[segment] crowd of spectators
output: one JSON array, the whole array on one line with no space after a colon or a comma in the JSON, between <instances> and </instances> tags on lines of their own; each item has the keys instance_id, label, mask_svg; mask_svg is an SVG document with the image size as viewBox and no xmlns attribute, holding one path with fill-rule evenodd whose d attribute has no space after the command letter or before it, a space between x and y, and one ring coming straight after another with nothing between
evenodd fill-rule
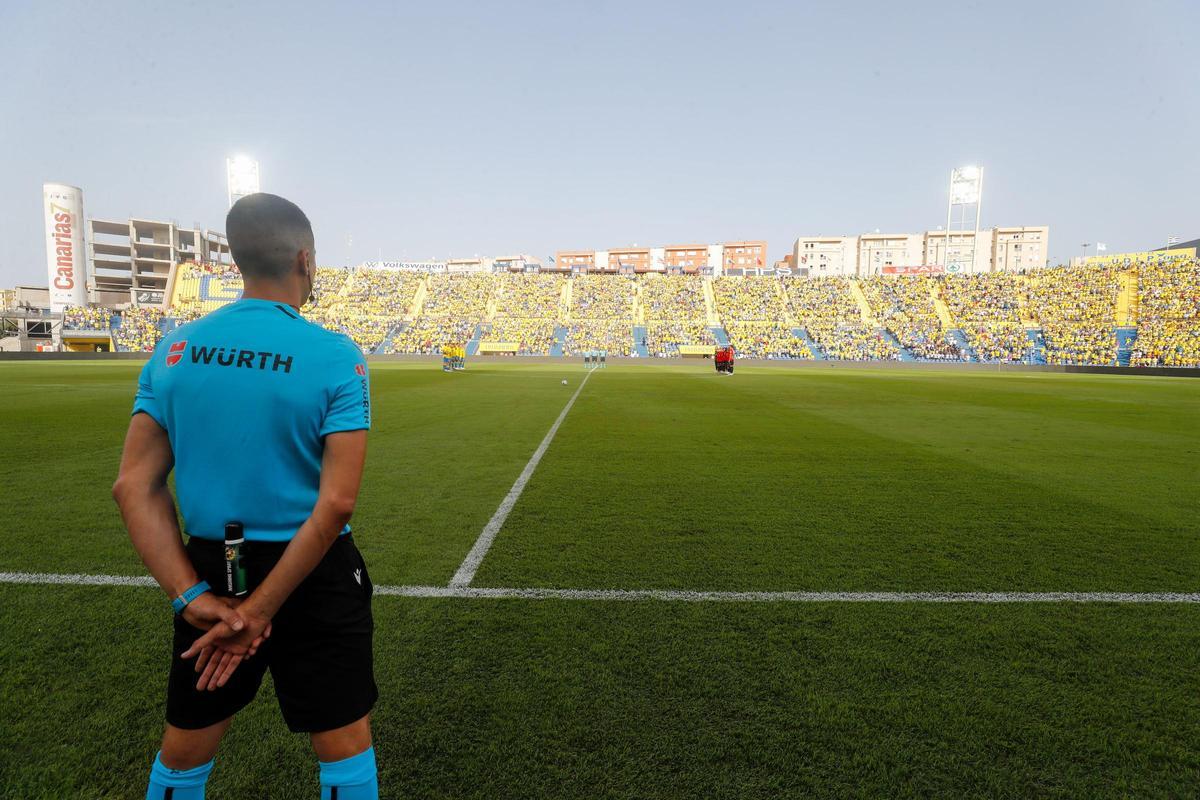
<instances>
[{"instance_id":1,"label":"crowd of spectators","mask_svg":"<svg viewBox=\"0 0 1200 800\"><path fill-rule=\"evenodd\" d=\"M959 325L972 349L981 361L1009 363L1027 360L1031 346L1020 316L1021 297L1024 288L1023 276L1013 273L989 273L946 277L942 285L948 308L954 321Z\"/></svg>"},{"instance_id":2,"label":"crowd of spectators","mask_svg":"<svg viewBox=\"0 0 1200 800\"><path fill-rule=\"evenodd\" d=\"M173 316L193 319L213 311L241 297L243 290L242 276L235 266L190 262L179 265L174 290L175 301L172 307ZM201 287L207 285L207 291L202 299Z\"/></svg>"},{"instance_id":3,"label":"crowd of spectators","mask_svg":"<svg viewBox=\"0 0 1200 800\"><path fill-rule=\"evenodd\" d=\"M678 356L680 345L716 345L716 337L703 320L661 320L646 322L647 335L644 343L651 357L665 358Z\"/></svg>"},{"instance_id":4,"label":"crowd of spectators","mask_svg":"<svg viewBox=\"0 0 1200 800\"><path fill-rule=\"evenodd\" d=\"M787 318L786 304L778 280L772 277L719 277L713 280L712 286L716 310L724 323L753 321L785 323Z\"/></svg>"},{"instance_id":5,"label":"crowd of spectators","mask_svg":"<svg viewBox=\"0 0 1200 800\"><path fill-rule=\"evenodd\" d=\"M455 318L466 321L478 322L486 318L488 305L493 293L496 281L491 273L467 273L463 274L441 274L429 276L426 293L421 310L421 317Z\"/></svg>"},{"instance_id":6,"label":"crowd of spectators","mask_svg":"<svg viewBox=\"0 0 1200 800\"><path fill-rule=\"evenodd\" d=\"M791 327L784 323L761 320L749 320L747 321L727 321L724 326L737 355L746 358L783 359L812 358L812 354L804 341L794 335Z\"/></svg>"},{"instance_id":7,"label":"crowd of spectators","mask_svg":"<svg viewBox=\"0 0 1200 800\"><path fill-rule=\"evenodd\" d=\"M559 275L545 274L506 273L499 277L495 318L490 328L482 337L485 341L515 343L518 355L547 355L554 343L556 326L562 318L562 295L566 280Z\"/></svg>"},{"instance_id":8,"label":"crowd of spectators","mask_svg":"<svg viewBox=\"0 0 1200 800\"><path fill-rule=\"evenodd\" d=\"M1132 366L1159 366L1200 367L1200 261L1193 259L1176 259L1157 263L1138 264L1138 308L1139 320L1137 337L1134 343L1131 360Z\"/></svg>"},{"instance_id":9,"label":"crowd of spectators","mask_svg":"<svg viewBox=\"0 0 1200 800\"><path fill-rule=\"evenodd\" d=\"M1116 359L1115 315L1120 286L1120 273L1107 265L1038 270L1025 275L1027 317L1041 324L1047 364L1112 364Z\"/></svg>"},{"instance_id":10,"label":"crowd of spectators","mask_svg":"<svg viewBox=\"0 0 1200 800\"><path fill-rule=\"evenodd\" d=\"M641 301L646 324L646 335L644 343L650 356L664 358L678 356L681 345L715 345L717 339L707 324L707 310L702 277L687 275L647 275L642 278Z\"/></svg>"},{"instance_id":11,"label":"crowd of spectators","mask_svg":"<svg viewBox=\"0 0 1200 800\"><path fill-rule=\"evenodd\" d=\"M109 330L112 314L112 310L99 306L69 306L64 311L64 318L63 325L66 330L96 330L105 331Z\"/></svg>"},{"instance_id":12,"label":"crowd of spectators","mask_svg":"<svg viewBox=\"0 0 1200 800\"><path fill-rule=\"evenodd\" d=\"M713 306L739 354L745 357L811 357L803 340L793 336L792 318L830 358L895 359L900 354L890 334L920 360L962 360L964 356L938 314L934 299L939 290L953 320L981 361L1016 362L1028 359L1035 348L1026 329L1041 328L1040 342L1050 364L1109 364L1116 358L1116 311L1123 281L1120 268L1092 266L1041 270L1025 274L997 273L943 277L874 277L858 282L878 329L864 318L848 278L719 277L711 280ZM630 355L643 343L653 357L677 357L681 345L713 345L717 339L710 326L702 276L647 275L639 278L611 275L576 275L572 280L569 309L563 306L565 277L551 274L491 274L427 275L391 270L319 268L316 273L315 300L302 309L306 319L347 334L369 353L390 340L387 352L438 353L446 343L464 344L482 324L485 340L515 342L520 353L545 354L553 347L556 326L566 326L565 353L604 349L614 355ZM1200 366L1200 260L1188 259L1136 264L1138 332L1130 363L1137 365ZM172 316L180 324L214 310L240 295L241 277L235 268L220 264L181 264ZM152 308L125 311L113 337L118 350L151 350L161 338L163 312ZM111 312L98 306L69 307L63 316L66 330L108 329ZM416 319L404 324L422 280L427 288ZM634 342L635 312L641 307L647 333L643 342ZM203 279L216 299L200 300L199 286Z\"/></svg>"},{"instance_id":13,"label":"crowd of spectators","mask_svg":"<svg viewBox=\"0 0 1200 800\"><path fill-rule=\"evenodd\" d=\"M839 277L783 279L786 293L798 323L829 358L849 360L893 360L899 358L899 350L891 340L864 320L860 309L853 297L848 279Z\"/></svg>"},{"instance_id":14,"label":"crowd of spectators","mask_svg":"<svg viewBox=\"0 0 1200 800\"><path fill-rule=\"evenodd\" d=\"M949 337L937 313L933 297L935 286L931 278L923 277L885 277L879 276L862 280L860 285L873 313L883 326L893 333L902 346L908 349L918 360L941 361L963 361L967 355Z\"/></svg>"},{"instance_id":15,"label":"crowd of spectators","mask_svg":"<svg viewBox=\"0 0 1200 800\"><path fill-rule=\"evenodd\" d=\"M644 276L642 283L642 305L647 322L668 320L687 321L706 321L707 313L702 280L700 276L680 275L651 275Z\"/></svg>"},{"instance_id":16,"label":"crowd of spectators","mask_svg":"<svg viewBox=\"0 0 1200 800\"><path fill-rule=\"evenodd\" d=\"M587 351L605 350L610 356L631 356L634 351L634 344L631 321L625 320L580 319L572 322L567 326L567 335L564 350L564 355L577 355Z\"/></svg>"},{"instance_id":17,"label":"crowd of spectators","mask_svg":"<svg viewBox=\"0 0 1200 800\"><path fill-rule=\"evenodd\" d=\"M631 356L635 350L632 332L634 308L637 296L637 285L633 278L616 275L578 275L573 278L571 296L571 312L564 349L564 355L577 355L589 351L604 351L613 356Z\"/></svg>"},{"instance_id":18,"label":"crowd of spectators","mask_svg":"<svg viewBox=\"0 0 1200 800\"><path fill-rule=\"evenodd\" d=\"M396 320L408 313L413 303L415 294L423 278L422 274L407 271L359 268L353 275L349 287L342 291L347 309L362 317L372 318L383 317Z\"/></svg>"},{"instance_id":19,"label":"crowd of spectators","mask_svg":"<svg viewBox=\"0 0 1200 800\"><path fill-rule=\"evenodd\" d=\"M421 317L392 336L392 340L384 351L388 353L440 354L444 346L448 344L464 345L473 337L477 323L468 319L446 315L434 317Z\"/></svg>"},{"instance_id":20,"label":"crowd of spectators","mask_svg":"<svg viewBox=\"0 0 1200 800\"><path fill-rule=\"evenodd\" d=\"M500 277L500 289L496 305L496 316L514 319L522 319L557 320L562 318L562 295L566 280L559 275L544 274L507 273Z\"/></svg>"},{"instance_id":21,"label":"crowd of spectators","mask_svg":"<svg viewBox=\"0 0 1200 800\"><path fill-rule=\"evenodd\" d=\"M636 299L636 284L631 278L613 275L578 275L573 280L571 303L571 320L593 320L616 321L631 323L633 319L634 304Z\"/></svg>"},{"instance_id":22,"label":"crowd of spectators","mask_svg":"<svg viewBox=\"0 0 1200 800\"><path fill-rule=\"evenodd\" d=\"M165 315L161 309L152 307L132 308L120 312L120 324L111 332L116 352L151 352L163 337L162 326Z\"/></svg>"},{"instance_id":23,"label":"crowd of spectators","mask_svg":"<svg viewBox=\"0 0 1200 800\"><path fill-rule=\"evenodd\" d=\"M224 279L241 281L241 275L236 265L204 262L186 262L179 265L180 277L198 277L202 275L209 275Z\"/></svg>"},{"instance_id":24,"label":"crowd of spectators","mask_svg":"<svg viewBox=\"0 0 1200 800\"><path fill-rule=\"evenodd\" d=\"M515 343L517 355L547 355L554 343L556 322L552 319L512 318L496 318L481 338L485 341Z\"/></svg>"}]
</instances>

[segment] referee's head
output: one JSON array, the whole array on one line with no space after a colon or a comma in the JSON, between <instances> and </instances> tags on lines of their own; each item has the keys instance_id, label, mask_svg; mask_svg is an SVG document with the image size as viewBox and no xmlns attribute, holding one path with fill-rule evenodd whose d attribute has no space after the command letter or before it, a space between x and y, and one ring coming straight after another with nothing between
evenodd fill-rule
<instances>
[{"instance_id":1,"label":"referee's head","mask_svg":"<svg viewBox=\"0 0 1200 800\"><path fill-rule=\"evenodd\" d=\"M311 293L316 264L314 235L310 221L299 207L287 199L268 193L257 193L241 197L232 207L226 217L226 231L233 259L243 276L247 297L263 293L274 295L285 293L292 304L298 307L306 303Z\"/></svg>"}]
</instances>

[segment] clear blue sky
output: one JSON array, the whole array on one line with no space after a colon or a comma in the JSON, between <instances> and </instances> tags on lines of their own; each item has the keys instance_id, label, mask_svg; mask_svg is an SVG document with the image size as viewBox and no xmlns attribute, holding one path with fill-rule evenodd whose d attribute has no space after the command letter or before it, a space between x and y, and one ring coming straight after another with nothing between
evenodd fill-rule
<instances>
[{"instance_id":1,"label":"clear blue sky","mask_svg":"<svg viewBox=\"0 0 1200 800\"><path fill-rule=\"evenodd\" d=\"M800 234L924 230L943 222L948 169L967 162L986 165L983 224L1050 224L1052 257L1077 255L1080 242L1106 241L1112 250L1158 247L1168 235L1200 236L1200 2L955 2L951 3L563 2L398 3L86 2L0 2L0 286L45 282L39 186L51 180L82 186L87 216L166 218L223 229L225 156L245 152L261 161L264 189L295 199L314 220L321 263L353 263L376 256L418 258L529 252L542 257L558 248L762 238L778 259Z\"/></svg>"}]
</instances>

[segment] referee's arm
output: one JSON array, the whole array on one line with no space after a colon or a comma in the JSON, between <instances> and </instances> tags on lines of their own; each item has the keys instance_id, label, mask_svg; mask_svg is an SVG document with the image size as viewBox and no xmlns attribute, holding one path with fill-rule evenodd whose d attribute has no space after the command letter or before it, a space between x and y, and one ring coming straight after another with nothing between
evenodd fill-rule
<instances>
[{"instance_id":1,"label":"referee's arm","mask_svg":"<svg viewBox=\"0 0 1200 800\"><path fill-rule=\"evenodd\" d=\"M124 445L118 477L112 488L112 494L119 507L134 548L154 578L170 598L174 599L198 582L198 577L184 550L173 498L166 481L174 465L174 458L168 434L148 413L135 413L131 419ZM243 630L244 622L230 605L206 591L188 604L183 613L184 618L196 628L207 629L220 620L231 630Z\"/></svg>"},{"instance_id":2,"label":"referee's arm","mask_svg":"<svg viewBox=\"0 0 1200 800\"><path fill-rule=\"evenodd\" d=\"M311 514L290 542L279 560L264 580L237 609L246 625L240 632L230 624L217 624L197 640L182 657L187 658L200 654L205 647L215 646L231 655L245 653L261 635L284 602L318 564L349 522L355 507L365 460L367 440L367 430L353 430L327 434L325 438L318 499ZM218 685L222 685L233 669L218 666L214 660L213 667L205 677L220 677Z\"/></svg>"}]
</instances>

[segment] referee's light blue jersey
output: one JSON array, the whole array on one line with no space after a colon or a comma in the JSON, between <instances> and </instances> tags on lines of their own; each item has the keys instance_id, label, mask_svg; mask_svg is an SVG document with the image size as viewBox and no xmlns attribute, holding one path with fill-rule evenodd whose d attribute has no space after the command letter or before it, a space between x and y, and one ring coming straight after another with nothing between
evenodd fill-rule
<instances>
[{"instance_id":1,"label":"referee's light blue jersey","mask_svg":"<svg viewBox=\"0 0 1200 800\"><path fill-rule=\"evenodd\" d=\"M317 499L325 435L337 432L370 429L369 375L363 354L350 339L306 321L288 304L245 298L177 329L162 340L141 373L133 413L146 413L167 431L175 458L175 484L185 533L207 539L223 539L225 522L242 521L247 540L289 541L311 513Z\"/></svg>"}]
</instances>

